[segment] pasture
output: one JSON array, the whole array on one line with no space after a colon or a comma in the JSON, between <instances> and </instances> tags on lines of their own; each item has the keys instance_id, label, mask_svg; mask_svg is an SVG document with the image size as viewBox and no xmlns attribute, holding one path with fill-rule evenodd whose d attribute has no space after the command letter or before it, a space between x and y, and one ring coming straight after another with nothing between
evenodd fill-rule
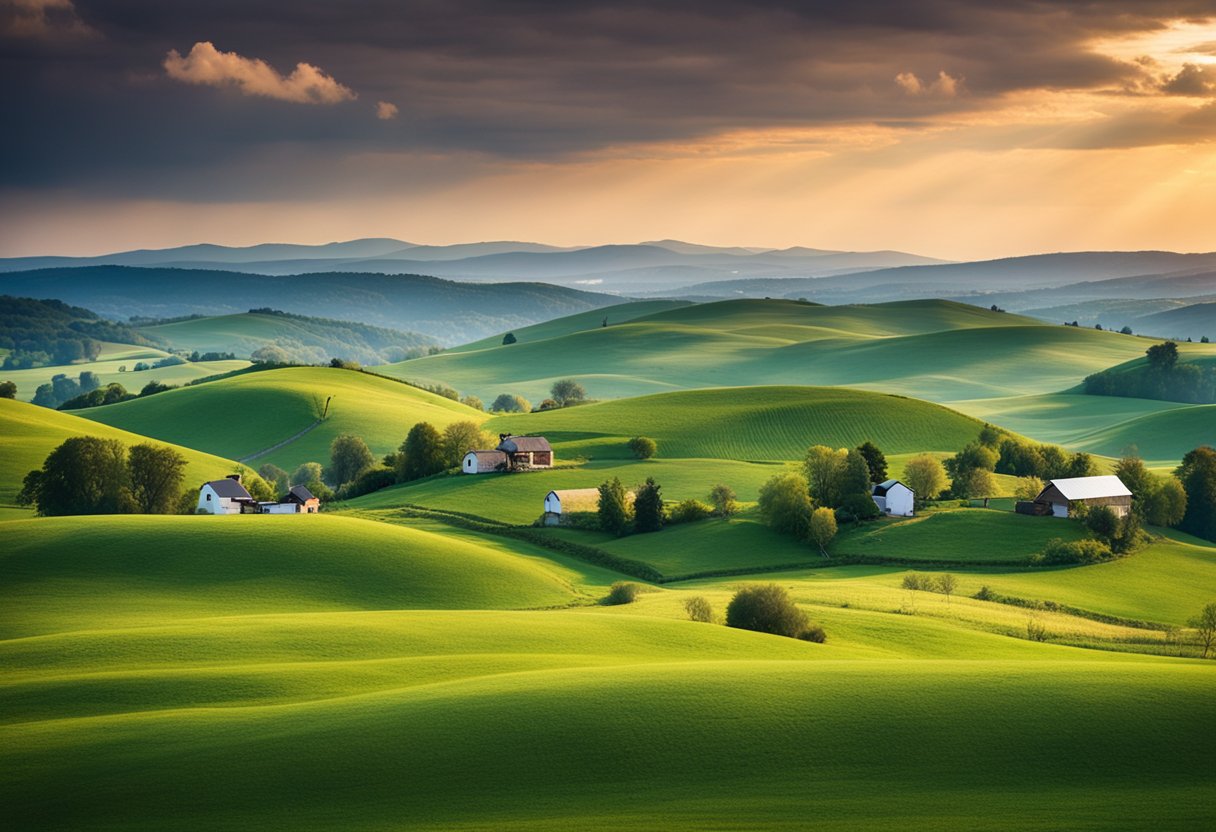
<instances>
[{"instance_id":1,"label":"pasture","mask_svg":"<svg viewBox=\"0 0 1216 832\"><path fill-rule=\"evenodd\" d=\"M252 461L255 468L268 461L289 470L308 460L328 463L330 442L339 434L350 433L362 437L377 456L395 451L414 422L429 421L440 429L455 421L483 421L485 414L445 398L390 380L352 371L313 367L291 367L245 374L132 401L80 411L81 417L237 459L263 451L309 428L320 419L329 401L327 417L297 440Z\"/></svg>"},{"instance_id":2,"label":"pasture","mask_svg":"<svg viewBox=\"0 0 1216 832\"><path fill-rule=\"evenodd\" d=\"M75 415L60 412L14 400L0 399L0 504L12 504L28 471L41 467L47 455L66 439L75 436L95 436L106 439L117 439L129 446L149 441L148 437L83 419ZM193 483L221 477L233 472L233 463L217 456L180 446L175 449L187 459L186 482Z\"/></svg>"}]
</instances>

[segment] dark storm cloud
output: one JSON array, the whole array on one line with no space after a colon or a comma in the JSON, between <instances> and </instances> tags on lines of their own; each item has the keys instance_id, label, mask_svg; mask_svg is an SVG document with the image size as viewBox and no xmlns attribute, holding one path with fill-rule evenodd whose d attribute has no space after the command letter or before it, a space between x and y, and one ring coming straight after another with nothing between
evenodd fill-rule
<instances>
[{"instance_id":1,"label":"dark storm cloud","mask_svg":"<svg viewBox=\"0 0 1216 832\"><path fill-rule=\"evenodd\" d=\"M1129 89L1146 84L1144 66L1092 53L1081 46L1091 38L1153 29L1166 19L1216 14L1212 1L1099 3L943 0L924 2L755 2L579 3L459 0L308 2L77 0L74 15L96 36L88 39L9 38L0 43L0 88L18 123L0 134L4 187L82 186L124 195L188 194L197 199L292 192L345 176L328 161L347 155L412 152L545 159L637 143L689 140L728 130L881 122L915 125L943 114L985 109L1004 93L1038 89ZM264 61L284 76L303 61L354 92L324 108L242 95L239 88L187 87L168 77L162 64L173 49L184 56L202 41L251 61ZM381 100L398 108L396 119L377 118ZM222 170L253 171L260 175L223 176Z\"/></svg>"}]
</instances>

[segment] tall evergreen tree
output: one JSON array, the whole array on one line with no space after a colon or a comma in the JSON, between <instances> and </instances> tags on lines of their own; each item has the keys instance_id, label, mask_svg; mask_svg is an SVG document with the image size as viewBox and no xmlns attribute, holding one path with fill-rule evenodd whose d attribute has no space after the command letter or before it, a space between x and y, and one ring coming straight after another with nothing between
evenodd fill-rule
<instances>
[{"instance_id":1,"label":"tall evergreen tree","mask_svg":"<svg viewBox=\"0 0 1216 832\"><path fill-rule=\"evenodd\" d=\"M602 483L599 487L598 519L602 530L620 536L624 535L628 530L630 519L625 489L619 479L614 477L612 480Z\"/></svg>"},{"instance_id":2,"label":"tall evergreen tree","mask_svg":"<svg viewBox=\"0 0 1216 832\"><path fill-rule=\"evenodd\" d=\"M884 482L888 477L888 468L884 453L872 442L868 440L861 445L857 449L865 459L869 472L870 481L874 483Z\"/></svg>"},{"instance_id":3,"label":"tall evergreen tree","mask_svg":"<svg viewBox=\"0 0 1216 832\"><path fill-rule=\"evenodd\" d=\"M634 506L634 520L636 532L651 532L660 530L663 524L663 504L660 487L651 476L637 491Z\"/></svg>"}]
</instances>

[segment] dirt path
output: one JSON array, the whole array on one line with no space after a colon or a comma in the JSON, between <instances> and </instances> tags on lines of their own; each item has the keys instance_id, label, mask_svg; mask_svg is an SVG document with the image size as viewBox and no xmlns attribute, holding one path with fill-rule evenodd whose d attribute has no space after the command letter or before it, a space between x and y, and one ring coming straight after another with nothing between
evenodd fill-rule
<instances>
[{"instance_id":1,"label":"dirt path","mask_svg":"<svg viewBox=\"0 0 1216 832\"><path fill-rule=\"evenodd\" d=\"M238 458L236 462L247 463L269 454L297 440L311 431L321 424L323 420L318 419L307 427L293 435L273 445L246 456Z\"/></svg>"}]
</instances>

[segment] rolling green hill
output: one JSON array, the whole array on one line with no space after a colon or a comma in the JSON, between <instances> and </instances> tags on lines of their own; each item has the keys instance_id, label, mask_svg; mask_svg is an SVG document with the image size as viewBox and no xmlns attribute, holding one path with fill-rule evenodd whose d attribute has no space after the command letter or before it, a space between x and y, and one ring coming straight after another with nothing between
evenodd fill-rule
<instances>
[{"instance_id":1,"label":"rolling green hill","mask_svg":"<svg viewBox=\"0 0 1216 832\"><path fill-rule=\"evenodd\" d=\"M855 447L869 438L891 455L919 451L954 451L976 437L983 423L943 407L919 400L849 389L804 387L751 387L682 391L527 414L495 417L486 426L495 432L542 433L567 455L586 454L599 458L628 456L627 439L640 434L656 439L660 456L749 460L799 460L810 445L824 444L836 447Z\"/></svg>"},{"instance_id":2,"label":"rolling green hill","mask_svg":"<svg viewBox=\"0 0 1216 832\"><path fill-rule=\"evenodd\" d=\"M788 582L798 597L816 590L851 593L857 606L808 605L832 634L824 646L674 619L687 591L657 590L630 607L529 611L425 609L433 605L502 607L570 597L545 567L425 533L321 516L316 518L76 518L3 523L0 533L18 545L2 554L6 639L0 642L0 714L0 800L24 828L145 829L591 828L677 829L753 825L805 829L808 817L833 828L940 829L943 817L971 828L1023 828L1079 817L1094 825L1192 829L1211 819L1205 729L1215 718L1213 665L1031 643L968 623L975 610L1007 608L963 599L912 615L871 609L868 592L898 593L896 572ZM698 585L719 604L731 583ZM82 534L97 536L92 558L75 546ZM188 525L198 541L170 547Z\"/></svg>"},{"instance_id":3,"label":"rolling green hill","mask_svg":"<svg viewBox=\"0 0 1216 832\"><path fill-rule=\"evenodd\" d=\"M558 571L538 563L432 533L386 524L324 514L303 516L127 516L50 518L4 523L5 552L0 557L6 588L5 639L61 630L105 627L114 621L156 623L203 617L281 613L392 609L485 609L551 606L572 602L576 596Z\"/></svg>"},{"instance_id":4,"label":"rolling green hill","mask_svg":"<svg viewBox=\"0 0 1216 832\"><path fill-rule=\"evenodd\" d=\"M268 461L289 469L306 461L328 462L330 442L341 433L360 435L378 456L397 449L413 423L426 420L441 428L455 421L486 419L485 414L445 398L391 380L352 371L312 367L295 367L249 373L132 401L79 411L88 419L240 460L285 441L316 423L329 399L328 417L298 439L253 461L253 468Z\"/></svg>"},{"instance_id":5,"label":"rolling green hill","mask_svg":"<svg viewBox=\"0 0 1216 832\"><path fill-rule=\"evenodd\" d=\"M200 378L225 373L250 366L247 360L191 362L166 367L135 372L133 368L138 363L153 363L170 355L163 350L126 344L104 343L97 360L66 365L57 365L20 370L0 371L0 380L10 380L18 385L17 397L25 401L32 399L39 385L50 382L53 375L63 373L76 380L83 370L96 373L102 386L115 382L122 384L129 392L136 393L151 380L166 384L181 385Z\"/></svg>"},{"instance_id":6,"label":"rolling green hill","mask_svg":"<svg viewBox=\"0 0 1216 832\"><path fill-rule=\"evenodd\" d=\"M139 332L179 349L202 352L231 352L245 357L263 346L279 345L301 363L323 363L334 357L375 365L393 359L391 354L413 350L420 354L430 347L438 347L438 341L428 336L351 322L265 311L231 315L197 318L141 327Z\"/></svg>"},{"instance_id":7,"label":"rolling green hill","mask_svg":"<svg viewBox=\"0 0 1216 832\"><path fill-rule=\"evenodd\" d=\"M540 400L556 378L573 377L583 382L593 399L632 396L666 389L767 384L844 385L904 394L941 402L1051 392L1074 386L1089 373L1142 354L1149 341L1113 333L1050 325L1017 316L946 301L913 301L862 306L826 307L792 301L733 300L668 310L616 325L505 346L490 344L481 349L446 353L384 367L385 373L428 383L441 381L489 401L504 390Z\"/></svg>"},{"instance_id":8,"label":"rolling green hill","mask_svg":"<svg viewBox=\"0 0 1216 832\"><path fill-rule=\"evenodd\" d=\"M601 328L606 318L612 326L642 317L690 305L690 301L672 300L646 300L628 302L595 310L591 310L516 329L511 331L519 343L538 341L587 330ZM501 345L505 332L493 336L449 349L448 352L470 352Z\"/></svg>"},{"instance_id":9,"label":"rolling green hill","mask_svg":"<svg viewBox=\"0 0 1216 832\"><path fill-rule=\"evenodd\" d=\"M40 467L48 454L66 439L75 436L96 436L108 439L118 439L129 446L149 441L146 437L64 413L13 400L0 399L0 504L12 504L26 474L31 470ZM234 471L234 463L221 457L178 446L178 451L189 460L184 482L189 485L224 476Z\"/></svg>"},{"instance_id":10,"label":"rolling green hill","mask_svg":"<svg viewBox=\"0 0 1216 832\"><path fill-rule=\"evenodd\" d=\"M1118 457L1134 446L1143 458L1159 465L1175 463L1187 452L1201 445L1216 443L1216 405L1195 405L1171 408L1135 417L1076 437L1073 444L1091 452ZM1109 402L1113 397L1092 397Z\"/></svg>"}]
</instances>

